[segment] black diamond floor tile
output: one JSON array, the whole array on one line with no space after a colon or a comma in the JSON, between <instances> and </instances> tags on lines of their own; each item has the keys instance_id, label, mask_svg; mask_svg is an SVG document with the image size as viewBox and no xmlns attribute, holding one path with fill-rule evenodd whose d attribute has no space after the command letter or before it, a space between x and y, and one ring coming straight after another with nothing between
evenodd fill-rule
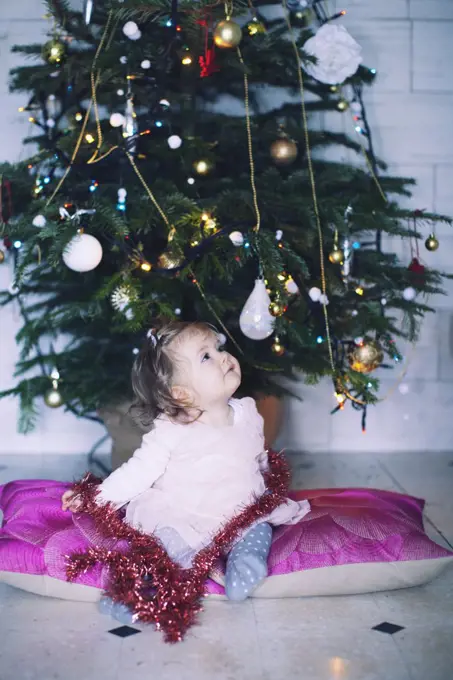
<instances>
[{"instance_id":1,"label":"black diamond floor tile","mask_svg":"<svg viewBox=\"0 0 453 680\"><path fill-rule=\"evenodd\" d=\"M132 627L125 625L124 625L117 628L107 631L110 633L119 637L124 638L134 635L141 632L141 631Z\"/></svg>"},{"instance_id":2,"label":"black diamond floor tile","mask_svg":"<svg viewBox=\"0 0 453 680\"><path fill-rule=\"evenodd\" d=\"M394 624L388 622L384 622L372 628L372 630L374 630L391 635L392 635L400 631L405 629L405 627Z\"/></svg>"}]
</instances>

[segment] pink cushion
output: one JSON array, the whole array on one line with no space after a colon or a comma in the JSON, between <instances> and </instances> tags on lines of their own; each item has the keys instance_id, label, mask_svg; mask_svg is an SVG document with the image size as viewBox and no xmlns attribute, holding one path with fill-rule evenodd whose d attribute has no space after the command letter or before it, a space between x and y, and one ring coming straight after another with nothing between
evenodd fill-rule
<instances>
[{"instance_id":1,"label":"pink cushion","mask_svg":"<svg viewBox=\"0 0 453 680\"><path fill-rule=\"evenodd\" d=\"M373 489L329 489L292 492L292 498L309 499L312 511L296 525L280 527L275 531L269 561L269 577L255 593L256 597L268 597L333 594L369 591L416 585L432 578L453 561L453 553L431 541L424 531L422 517L424 501L405 495ZM61 495L70 485L54 481L24 480L9 483L0 488L0 508L4 514L3 526L0 531L0 577L12 584L11 574L42 575L65 582L65 556L72 552L85 550L93 544L126 549L126 545L103 539L97 534L89 517L85 515L75 515L61 510ZM99 567L77 578L77 583L96 588L104 588L109 574ZM218 572L207 585L207 591L214 595L223 595L222 574ZM47 578L46 594L50 594ZM63 597L61 586L57 596ZM68 584L68 593L74 584Z\"/></svg>"}]
</instances>

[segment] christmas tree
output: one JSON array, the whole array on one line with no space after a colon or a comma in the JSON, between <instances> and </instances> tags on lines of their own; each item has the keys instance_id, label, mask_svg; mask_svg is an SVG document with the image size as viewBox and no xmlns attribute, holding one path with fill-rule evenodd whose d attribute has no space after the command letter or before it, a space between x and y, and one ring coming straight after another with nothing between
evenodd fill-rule
<instances>
[{"instance_id":1,"label":"christmas tree","mask_svg":"<svg viewBox=\"0 0 453 680\"><path fill-rule=\"evenodd\" d=\"M329 17L317 0L285 0L278 12L264 0L253 3L176 0L86 1L83 13L74 12L63 0L49 0L49 36L45 44L15 46L14 50L35 60L11 72L11 91L24 93L23 113L34 125L35 134L24 141L36 150L25 163L2 168L2 236L16 263L14 284L0 298L2 305L17 301L24 321L17 339L21 349L17 385L0 396L17 395L21 402L20 431L27 433L34 425L41 396L50 407L63 406L87 418L102 406L130 398L130 366L147 329L159 318L203 319L217 326L243 365L245 392L280 392L283 378L299 376L312 382L331 375L339 409L348 403L363 411L378 399L378 382L372 371L399 361L398 339L416 340L420 321L429 310L425 296L441 292L442 274L419 263L418 241L425 238L428 251L438 248L434 225L447 217L399 208L396 197L408 195L412 180L387 176L384 163L375 156L363 95L377 74L361 62L360 47L341 25L341 13ZM382 247L387 234L412 240L414 259L403 263ZM328 131L320 123L326 110L351 119L351 136ZM334 149L348 149L355 159L349 164L335 160Z\"/></svg>"}]
</instances>

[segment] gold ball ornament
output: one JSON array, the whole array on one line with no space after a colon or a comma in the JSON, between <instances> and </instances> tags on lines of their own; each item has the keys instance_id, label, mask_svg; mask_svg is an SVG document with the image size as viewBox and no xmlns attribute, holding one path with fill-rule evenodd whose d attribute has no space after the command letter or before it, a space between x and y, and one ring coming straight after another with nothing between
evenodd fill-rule
<instances>
[{"instance_id":1,"label":"gold ball ornament","mask_svg":"<svg viewBox=\"0 0 453 680\"><path fill-rule=\"evenodd\" d=\"M335 248L329 253L329 261L333 264L341 264L343 263L344 255L342 250L337 247L333 247Z\"/></svg>"},{"instance_id":2,"label":"gold ball ornament","mask_svg":"<svg viewBox=\"0 0 453 680\"><path fill-rule=\"evenodd\" d=\"M252 36L260 34L265 34L266 32L266 28L264 24L255 17L255 18L247 24L247 29L249 33L250 36Z\"/></svg>"},{"instance_id":3,"label":"gold ball ornament","mask_svg":"<svg viewBox=\"0 0 453 680\"><path fill-rule=\"evenodd\" d=\"M49 408L53 408L55 409L60 407L63 403L63 399L60 392L55 388L51 388L45 393L44 398L45 403Z\"/></svg>"},{"instance_id":4,"label":"gold ball ornament","mask_svg":"<svg viewBox=\"0 0 453 680\"><path fill-rule=\"evenodd\" d=\"M354 371L367 374L378 368L382 362L384 357L383 351L379 344L375 341L370 340L366 340L361 343L352 347L348 354L349 365Z\"/></svg>"},{"instance_id":5,"label":"gold ball ornament","mask_svg":"<svg viewBox=\"0 0 453 680\"><path fill-rule=\"evenodd\" d=\"M242 37L242 31L239 25L234 21L228 18L217 24L213 36L216 47L229 49L237 47L241 41Z\"/></svg>"},{"instance_id":6,"label":"gold ball ornament","mask_svg":"<svg viewBox=\"0 0 453 680\"><path fill-rule=\"evenodd\" d=\"M4 262L5 260L5 255L4 251L0 249L0 264Z\"/></svg>"},{"instance_id":7,"label":"gold ball ornament","mask_svg":"<svg viewBox=\"0 0 453 680\"><path fill-rule=\"evenodd\" d=\"M160 255L158 259L158 266L163 269L174 269L179 267L182 263L183 259L182 255L173 250L167 250Z\"/></svg>"},{"instance_id":8,"label":"gold ball ornament","mask_svg":"<svg viewBox=\"0 0 453 680\"><path fill-rule=\"evenodd\" d=\"M287 306L285 304L280 301L273 301L269 306L269 310L270 314L274 317L279 317L283 315L286 311L287 310Z\"/></svg>"},{"instance_id":9,"label":"gold ball ornament","mask_svg":"<svg viewBox=\"0 0 453 680\"><path fill-rule=\"evenodd\" d=\"M66 54L66 47L64 43L58 38L53 38L45 43L42 49L42 56L45 61L51 64L60 64L64 58Z\"/></svg>"},{"instance_id":10,"label":"gold ball ornament","mask_svg":"<svg viewBox=\"0 0 453 680\"><path fill-rule=\"evenodd\" d=\"M279 138L271 144L270 153L275 163L279 165L284 165L292 163L296 159L298 152L297 144L292 140L286 137Z\"/></svg>"},{"instance_id":11,"label":"gold ball ornament","mask_svg":"<svg viewBox=\"0 0 453 680\"><path fill-rule=\"evenodd\" d=\"M428 251L432 252L436 251L439 247L439 242L435 235L431 234L426 240L425 242L425 246Z\"/></svg>"},{"instance_id":12,"label":"gold ball ornament","mask_svg":"<svg viewBox=\"0 0 453 680\"><path fill-rule=\"evenodd\" d=\"M279 338L277 337L276 337L271 347L272 352L277 356L279 357L284 355L286 351L285 347L282 344Z\"/></svg>"}]
</instances>

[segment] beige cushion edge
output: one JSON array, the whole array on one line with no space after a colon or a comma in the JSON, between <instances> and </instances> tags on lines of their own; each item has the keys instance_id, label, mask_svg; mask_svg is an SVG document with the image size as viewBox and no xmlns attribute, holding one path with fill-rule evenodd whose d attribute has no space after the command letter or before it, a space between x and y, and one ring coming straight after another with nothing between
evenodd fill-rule
<instances>
[{"instance_id":1,"label":"beige cushion edge","mask_svg":"<svg viewBox=\"0 0 453 680\"><path fill-rule=\"evenodd\" d=\"M76 601L93 602L99 601L103 591L95 587L82 584L72 583L51 577L47 575L26 574L15 572L0 571L0 581L6 584L24 591L44 596Z\"/></svg>"},{"instance_id":2,"label":"beige cushion edge","mask_svg":"<svg viewBox=\"0 0 453 680\"><path fill-rule=\"evenodd\" d=\"M274 599L318 596L351 595L407 588L425 584L440 575L453 561L453 556L443 558L397 562L362 563L332 566L268 577L264 582L253 594L253 598ZM0 582L28 592L40 595L75 601L96 602L100 599L102 591L97 588L81 584L69 583L49 576L0 571ZM222 600L226 599L224 595L216 594L207 594L208 599Z\"/></svg>"},{"instance_id":3,"label":"beige cushion edge","mask_svg":"<svg viewBox=\"0 0 453 680\"><path fill-rule=\"evenodd\" d=\"M427 583L440 575L449 565L453 564L453 555L441 558L397 562L381 562L350 564L332 566L268 577L252 596L256 598L279 598L359 594L399 589L417 586Z\"/></svg>"}]
</instances>

